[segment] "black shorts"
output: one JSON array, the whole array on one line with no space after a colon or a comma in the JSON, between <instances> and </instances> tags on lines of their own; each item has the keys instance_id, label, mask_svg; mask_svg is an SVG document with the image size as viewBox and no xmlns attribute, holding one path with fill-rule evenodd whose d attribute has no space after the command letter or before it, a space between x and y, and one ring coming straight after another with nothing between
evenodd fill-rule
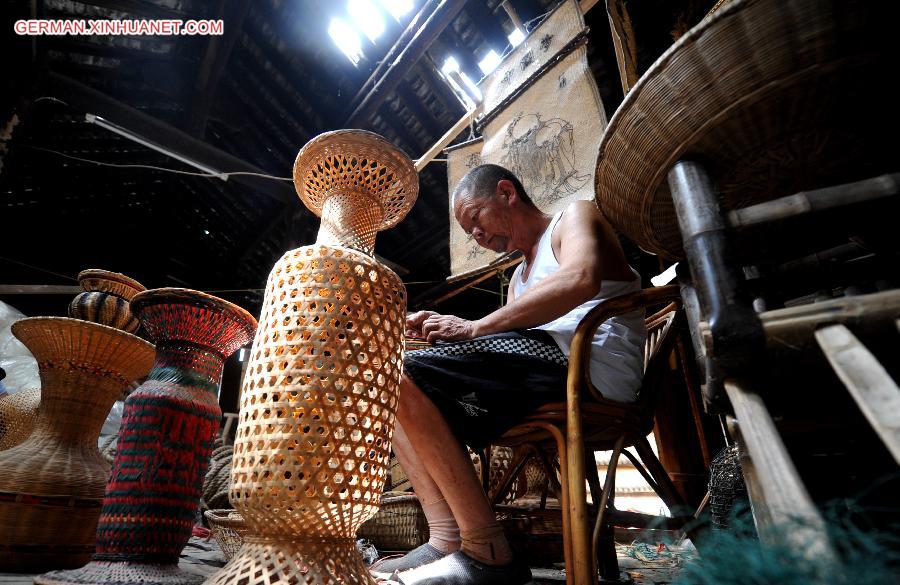
<instances>
[{"instance_id":1,"label":"black shorts","mask_svg":"<svg viewBox=\"0 0 900 585\"><path fill-rule=\"evenodd\" d=\"M431 348L406 352L403 370L432 401L445 417L459 440L475 449L483 448L539 407L550 402L565 401L568 360L551 336L542 330L529 329L486 336L460 342L439 342Z\"/></svg>"}]
</instances>

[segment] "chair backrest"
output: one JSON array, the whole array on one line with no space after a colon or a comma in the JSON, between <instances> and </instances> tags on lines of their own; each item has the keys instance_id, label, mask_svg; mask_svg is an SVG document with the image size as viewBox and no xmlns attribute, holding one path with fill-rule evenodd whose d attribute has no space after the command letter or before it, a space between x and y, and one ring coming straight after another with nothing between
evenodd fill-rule
<instances>
[{"instance_id":1,"label":"chair backrest","mask_svg":"<svg viewBox=\"0 0 900 585\"><path fill-rule=\"evenodd\" d=\"M673 330L675 321L678 314L679 304L672 302L661 310L645 319L647 334L644 350L644 375L636 404L642 411L652 413L655 408L660 379L666 370L668 358L675 344L676 336Z\"/></svg>"}]
</instances>

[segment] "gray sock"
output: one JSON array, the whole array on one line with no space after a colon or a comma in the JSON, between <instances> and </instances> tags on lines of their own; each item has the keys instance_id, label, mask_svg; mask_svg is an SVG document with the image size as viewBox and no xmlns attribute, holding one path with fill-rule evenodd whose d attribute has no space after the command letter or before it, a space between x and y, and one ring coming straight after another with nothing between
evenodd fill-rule
<instances>
[{"instance_id":1,"label":"gray sock","mask_svg":"<svg viewBox=\"0 0 900 585\"><path fill-rule=\"evenodd\" d=\"M373 572L388 574L409 570L433 562L448 555L427 543L425 543L402 556L394 558L386 558L380 561L374 563L368 568Z\"/></svg>"},{"instance_id":2,"label":"gray sock","mask_svg":"<svg viewBox=\"0 0 900 585\"><path fill-rule=\"evenodd\" d=\"M427 565L400 573L394 578L404 585L528 585L532 583L532 578L530 570L527 565L517 560L504 565L488 565L480 562L470 557L461 551L457 551Z\"/></svg>"}]
</instances>

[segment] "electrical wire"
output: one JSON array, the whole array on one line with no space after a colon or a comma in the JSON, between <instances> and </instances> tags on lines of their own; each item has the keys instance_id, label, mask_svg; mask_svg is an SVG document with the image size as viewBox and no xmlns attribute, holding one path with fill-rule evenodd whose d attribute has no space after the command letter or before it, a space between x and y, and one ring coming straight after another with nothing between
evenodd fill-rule
<instances>
[{"instance_id":1,"label":"electrical wire","mask_svg":"<svg viewBox=\"0 0 900 585\"><path fill-rule=\"evenodd\" d=\"M239 171L216 173L201 173L168 168L151 165L135 164L124 164L112 163L83 158L71 155L51 149L29 145L22 145L23 147L31 149L50 153L81 162L110 167L123 168L139 168L155 170L177 174L211 178L218 178L222 176L255 176L274 180L285 181L294 181L289 177L281 177L260 173L244 171Z\"/></svg>"},{"instance_id":2,"label":"electrical wire","mask_svg":"<svg viewBox=\"0 0 900 585\"><path fill-rule=\"evenodd\" d=\"M67 102L52 96L42 96L33 100L33 104L42 101L49 101L62 104L66 106L70 106Z\"/></svg>"},{"instance_id":3,"label":"electrical wire","mask_svg":"<svg viewBox=\"0 0 900 585\"><path fill-rule=\"evenodd\" d=\"M0 260L12 263L17 264L24 267L56 276L68 280L77 281L77 278L72 276L59 273L36 266L7 257L0 256Z\"/></svg>"}]
</instances>

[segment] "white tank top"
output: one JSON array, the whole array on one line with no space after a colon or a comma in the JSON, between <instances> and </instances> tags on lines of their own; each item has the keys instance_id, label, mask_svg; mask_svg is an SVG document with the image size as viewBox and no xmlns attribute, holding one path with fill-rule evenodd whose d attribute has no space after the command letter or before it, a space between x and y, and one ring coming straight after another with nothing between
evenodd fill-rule
<instances>
[{"instance_id":1,"label":"white tank top","mask_svg":"<svg viewBox=\"0 0 900 585\"><path fill-rule=\"evenodd\" d=\"M608 399L626 402L635 401L643 373L643 350L646 334L643 309L608 319L600 325L593 339L590 366L591 382ZM535 327L548 332L567 356L577 326L588 311L604 300L640 290L641 286L639 275L631 268L636 278L631 281L618 281L604 280L600 290L595 297L549 323ZM554 216L546 230L542 235L527 280L522 277L525 266L524 262L515 269L510 285L516 299L532 286L555 273L560 268L552 248L552 234L562 215L562 211Z\"/></svg>"}]
</instances>

